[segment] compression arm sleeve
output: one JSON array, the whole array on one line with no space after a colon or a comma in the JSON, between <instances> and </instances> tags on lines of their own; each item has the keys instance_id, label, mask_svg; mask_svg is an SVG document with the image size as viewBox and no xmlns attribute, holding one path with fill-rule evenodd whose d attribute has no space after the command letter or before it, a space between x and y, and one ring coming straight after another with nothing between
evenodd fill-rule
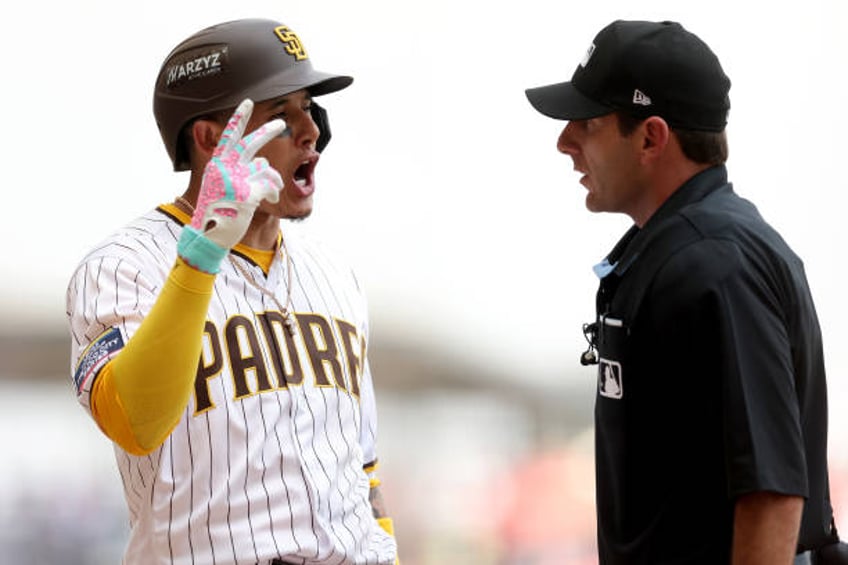
<instances>
[{"instance_id":1,"label":"compression arm sleeve","mask_svg":"<svg viewBox=\"0 0 848 565\"><path fill-rule=\"evenodd\" d=\"M176 425L188 402L193 386L201 351L203 333L215 276L194 269L178 258L155 303L123 350L105 365L94 384L91 400L92 414L104 433L128 452L137 455L145 455L160 446Z\"/></svg>"}]
</instances>

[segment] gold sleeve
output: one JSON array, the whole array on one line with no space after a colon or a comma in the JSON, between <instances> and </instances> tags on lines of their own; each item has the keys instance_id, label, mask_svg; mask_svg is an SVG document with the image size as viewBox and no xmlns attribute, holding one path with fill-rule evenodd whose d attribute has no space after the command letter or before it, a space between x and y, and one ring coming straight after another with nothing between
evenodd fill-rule
<instances>
[{"instance_id":1,"label":"gold sleeve","mask_svg":"<svg viewBox=\"0 0 848 565\"><path fill-rule=\"evenodd\" d=\"M193 386L201 351L203 332L214 283L215 276L194 269L178 258L155 303L125 347L101 369L92 391L91 403L93 416L104 433L129 453L143 456L160 446L176 425L188 402Z\"/></svg>"}]
</instances>

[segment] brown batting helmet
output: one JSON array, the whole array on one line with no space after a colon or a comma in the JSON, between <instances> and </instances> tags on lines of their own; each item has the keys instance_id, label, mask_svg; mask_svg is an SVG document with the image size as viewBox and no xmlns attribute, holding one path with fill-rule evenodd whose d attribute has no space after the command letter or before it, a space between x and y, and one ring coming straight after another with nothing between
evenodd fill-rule
<instances>
[{"instance_id":1,"label":"brown batting helmet","mask_svg":"<svg viewBox=\"0 0 848 565\"><path fill-rule=\"evenodd\" d=\"M314 70L306 51L298 36L288 26L275 21L263 19L243 19L214 25L196 33L176 46L164 61L156 81L153 105L154 114L165 147L176 171L189 170L188 153L180 138L181 130L195 118L235 107L246 97L259 102L303 89L316 96L340 90L350 85L353 77L330 74Z\"/></svg>"}]
</instances>

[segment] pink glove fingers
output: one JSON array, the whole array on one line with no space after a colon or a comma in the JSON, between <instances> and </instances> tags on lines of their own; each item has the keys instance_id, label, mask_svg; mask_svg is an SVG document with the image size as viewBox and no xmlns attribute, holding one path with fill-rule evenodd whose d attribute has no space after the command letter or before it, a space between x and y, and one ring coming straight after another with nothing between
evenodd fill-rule
<instances>
[{"instance_id":1,"label":"pink glove fingers","mask_svg":"<svg viewBox=\"0 0 848 565\"><path fill-rule=\"evenodd\" d=\"M241 139L253 110L253 103L248 99L240 104L228 122L205 170L197 205L191 223L194 228L202 231L208 219L208 211L215 203L222 204L227 201L238 202L250 201L258 205L263 198L276 203L279 198L278 191L283 187L280 179L277 188L273 190L274 178L270 184L263 181L259 186L251 186L256 174L270 169L275 177L280 178L264 158L253 159L257 151L269 141L281 133L286 126L284 121L277 119L267 123ZM228 208L226 216L235 217L236 211ZM221 207L217 206L214 212L219 213ZM252 197L254 190L256 195Z\"/></svg>"}]
</instances>

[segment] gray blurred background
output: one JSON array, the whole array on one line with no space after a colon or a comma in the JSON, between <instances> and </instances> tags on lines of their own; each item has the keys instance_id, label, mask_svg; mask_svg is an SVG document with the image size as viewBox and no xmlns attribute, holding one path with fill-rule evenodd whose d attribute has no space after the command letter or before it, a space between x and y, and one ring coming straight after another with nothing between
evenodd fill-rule
<instances>
[{"instance_id":1,"label":"gray blurred background","mask_svg":"<svg viewBox=\"0 0 848 565\"><path fill-rule=\"evenodd\" d=\"M848 183L843 171L848 115L840 109L848 90L844 0L773 1L765 14L760 6L720 0L701 6L669 0L574 3L457 1L323 0L289 4L266 0L117 3L100 0L46 0L0 6L0 46L5 53L2 98L6 127L0 139L5 209L0 225L0 241L8 243L0 297L0 563L118 564L128 521L110 445L77 404L70 386L64 292L71 272L84 253L115 227L182 192L187 177L171 173L150 112L152 85L162 58L184 36L215 22L252 15L280 19L298 32L317 68L354 75L354 86L320 101L329 110L334 137L317 170L316 212L304 226L349 257L369 293L372 317L371 359L379 404L381 474L405 565L583 565L595 563L591 412L595 373L577 362L586 345L579 328L592 317L596 280L591 270L630 224L625 217L588 214L570 160L554 150L563 124L537 115L525 100L523 88L568 79L597 31L615 18L678 20L713 46L732 80L729 172L738 192L752 199L804 259L824 332L831 401L831 476L837 519L848 523L848 360L844 263L840 260Z\"/></svg>"}]
</instances>

